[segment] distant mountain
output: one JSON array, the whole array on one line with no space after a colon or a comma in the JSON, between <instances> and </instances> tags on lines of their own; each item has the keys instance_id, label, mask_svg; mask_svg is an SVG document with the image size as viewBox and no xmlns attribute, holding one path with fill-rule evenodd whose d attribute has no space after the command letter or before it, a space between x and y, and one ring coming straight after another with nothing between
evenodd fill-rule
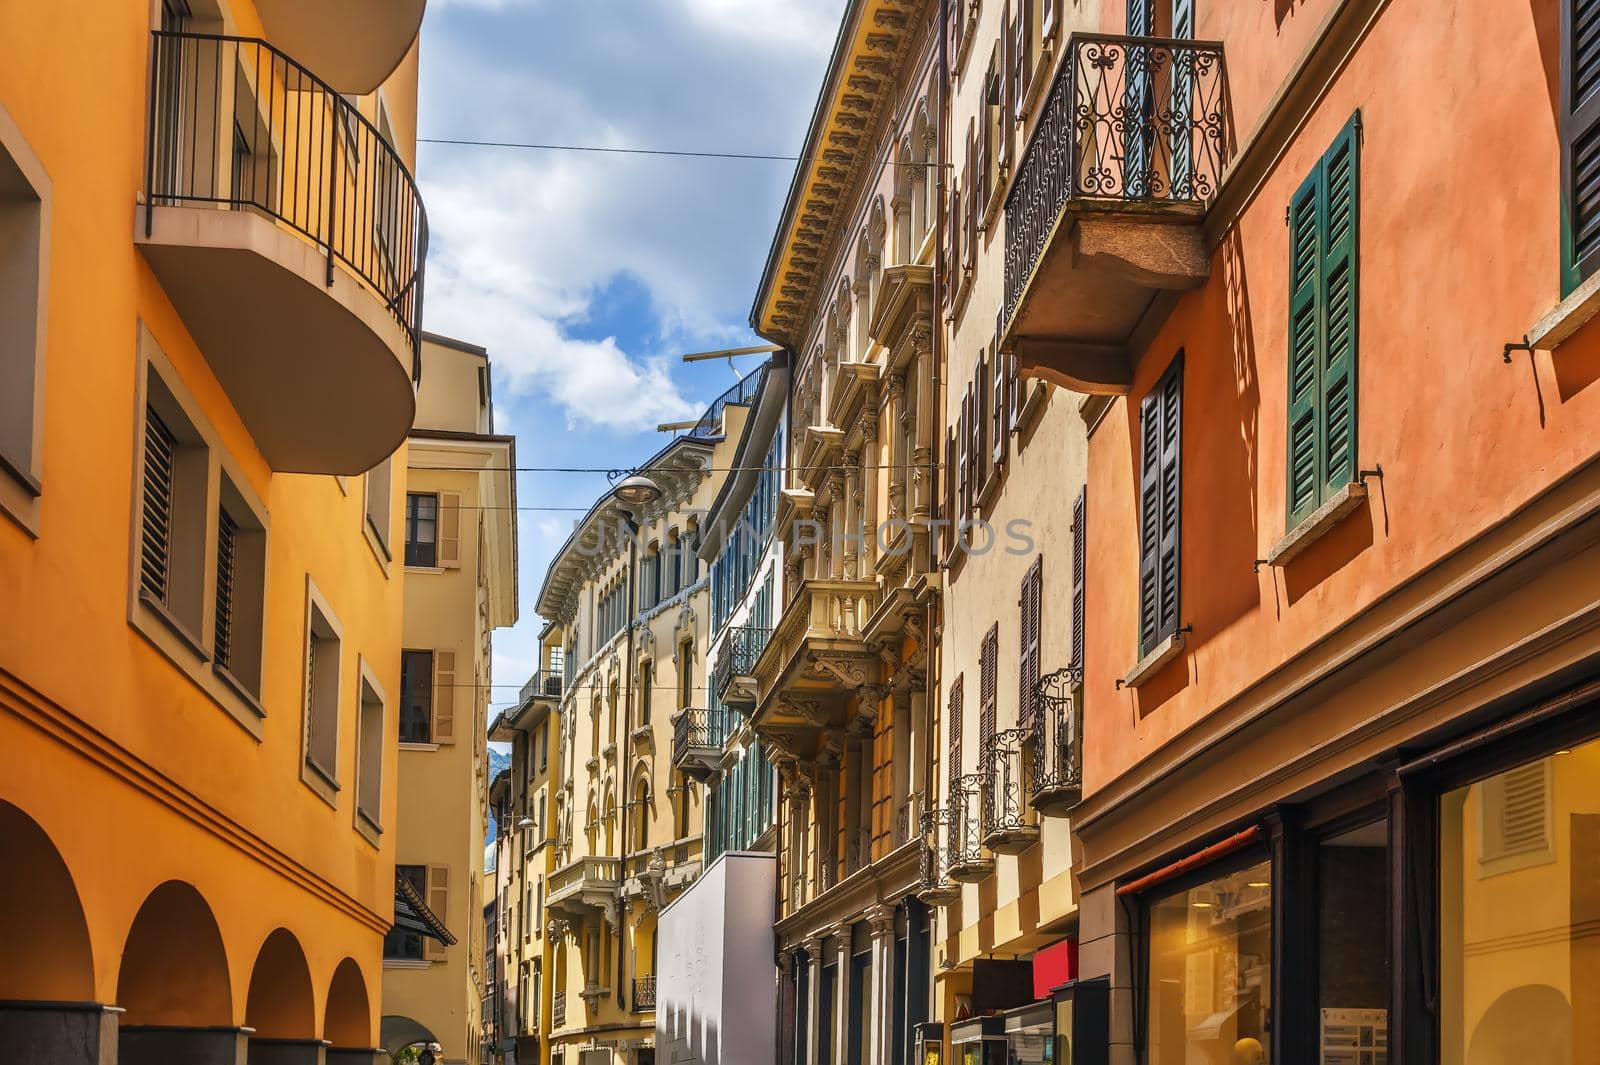
<instances>
[{"instance_id":1,"label":"distant mountain","mask_svg":"<svg viewBox=\"0 0 1600 1065\"><path fill-rule=\"evenodd\" d=\"M512 757L510 751L500 751L492 747L488 749L489 777L491 781L503 770L511 768ZM492 815L487 820L485 846L491 846L497 838L497 826Z\"/></svg>"}]
</instances>

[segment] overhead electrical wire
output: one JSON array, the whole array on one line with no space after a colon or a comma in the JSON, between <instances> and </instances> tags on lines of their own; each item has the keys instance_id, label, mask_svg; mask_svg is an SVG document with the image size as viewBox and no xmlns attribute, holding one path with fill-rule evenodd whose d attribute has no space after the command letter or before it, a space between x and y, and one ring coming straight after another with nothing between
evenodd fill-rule
<instances>
[{"instance_id":1,"label":"overhead electrical wire","mask_svg":"<svg viewBox=\"0 0 1600 1065\"><path fill-rule=\"evenodd\" d=\"M811 157L798 155L744 152L663 149L616 146L583 145L529 142L494 141L465 138L430 138L418 137L415 143L422 144L583 153L731 160L799 162ZM905 161L884 159L878 161L881 165L908 166L928 168L954 165L949 163L941 164L931 161Z\"/></svg>"}]
</instances>

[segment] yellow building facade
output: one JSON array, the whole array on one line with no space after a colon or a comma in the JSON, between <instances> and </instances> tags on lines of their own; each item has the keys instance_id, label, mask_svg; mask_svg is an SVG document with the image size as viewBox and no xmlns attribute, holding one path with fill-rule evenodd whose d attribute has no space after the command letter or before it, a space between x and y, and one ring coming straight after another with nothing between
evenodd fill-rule
<instances>
[{"instance_id":1,"label":"yellow building facade","mask_svg":"<svg viewBox=\"0 0 1600 1065\"><path fill-rule=\"evenodd\" d=\"M0 846L10 869L0 890L0 920L16 953L0 979L0 1040L9 1059L36 1062L370 1062L378 1055L382 940L393 919L402 593L400 570L373 549L366 528L400 543L403 479L366 473L387 459L401 467L413 410L427 222L411 180L420 2L341 5L361 15L325 70L297 56L297 43L331 40L348 12L296 0L0 5L0 518Z\"/></svg>"},{"instance_id":2,"label":"yellow building facade","mask_svg":"<svg viewBox=\"0 0 1600 1065\"><path fill-rule=\"evenodd\" d=\"M416 420L408 440L403 539L392 544L393 563L405 569L405 614L401 660L396 871L410 882L457 941L453 945L397 930L385 943L383 994L383 1046L393 1052L411 1044L436 1045L438 1062L478 1065L481 1045L481 1004L487 987L481 909L487 785L487 710L492 689L490 640L493 630L513 624L517 617L515 440L494 432L489 356L481 347L428 334L424 338Z\"/></svg>"}]
</instances>

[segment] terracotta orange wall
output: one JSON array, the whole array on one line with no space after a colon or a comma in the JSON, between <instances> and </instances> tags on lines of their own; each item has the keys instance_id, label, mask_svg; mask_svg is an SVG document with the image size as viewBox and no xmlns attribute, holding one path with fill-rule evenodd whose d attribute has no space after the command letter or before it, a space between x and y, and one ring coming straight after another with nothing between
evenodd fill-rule
<instances>
[{"instance_id":1,"label":"terracotta orange wall","mask_svg":"<svg viewBox=\"0 0 1600 1065\"><path fill-rule=\"evenodd\" d=\"M0 517L0 666L34 690L23 696L0 690L0 795L46 826L83 895L95 949L95 996L115 1002L118 954L135 912L149 889L174 876L199 886L223 928L240 1015L255 950L274 924L288 924L311 957L317 994L324 994L338 958L352 954L364 970L376 1028L380 940L392 916L392 832L375 848L354 830L356 656L364 658L389 695L383 821L393 824L401 603L401 574L386 575L362 536L362 482L272 474L134 243L135 196L143 184L150 4L102 3L89 6L5 4L0 35L0 98L45 166L53 183L40 530L36 541ZM148 327L270 514L262 700L267 716L258 742L128 624L138 326ZM337 809L300 781L305 580L311 574L344 628ZM83 722L85 732L54 737L24 722L32 715ZM391 542L397 542L404 478L396 476ZM255 14L234 3L240 27L251 33ZM186 797L171 800L168 782Z\"/></svg>"},{"instance_id":2,"label":"terracotta orange wall","mask_svg":"<svg viewBox=\"0 0 1600 1065\"><path fill-rule=\"evenodd\" d=\"M1090 441L1085 777L1091 793L1406 579L1515 509L1595 454L1600 422L1600 337L1581 333L1558 351L1502 362L1501 351L1559 301L1556 3L1442 5L1393 0L1212 259L1211 281L1182 300L1142 357L1131 396L1113 402ZM1285 532L1287 241L1284 210L1295 189L1357 108L1362 112L1358 464L1384 467L1368 504L1284 570L1251 568ZM1184 656L1136 692L1113 685L1137 660L1137 414L1139 402L1181 347L1184 351L1182 623L1195 626ZM1198 37L1224 39L1238 129L1247 132L1329 4L1298 4L1280 28L1273 15L1285 3L1227 4L1202 2Z\"/></svg>"}]
</instances>

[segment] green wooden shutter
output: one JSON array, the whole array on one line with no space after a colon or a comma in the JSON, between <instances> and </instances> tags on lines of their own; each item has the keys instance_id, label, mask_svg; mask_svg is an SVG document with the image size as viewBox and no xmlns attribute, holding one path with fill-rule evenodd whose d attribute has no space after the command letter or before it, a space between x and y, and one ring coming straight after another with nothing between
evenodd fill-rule
<instances>
[{"instance_id":1,"label":"green wooden shutter","mask_svg":"<svg viewBox=\"0 0 1600 1065\"><path fill-rule=\"evenodd\" d=\"M1287 371L1289 404L1287 437L1289 529L1293 527L1319 505L1320 404L1318 335L1319 217L1321 167L1319 163L1295 194L1290 207L1290 285Z\"/></svg>"},{"instance_id":2,"label":"green wooden shutter","mask_svg":"<svg viewBox=\"0 0 1600 1065\"><path fill-rule=\"evenodd\" d=\"M1561 7L1561 127L1563 273L1561 291L1564 296L1600 267L1600 0L1563 0Z\"/></svg>"},{"instance_id":3,"label":"green wooden shutter","mask_svg":"<svg viewBox=\"0 0 1600 1065\"><path fill-rule=\"evenodd\" d=\"M1357 410L1357 267L1359 176L1359 115L1346 125L1324 159L1324 204L1323 251L1320 269L1323 300L1324 359L1322 377L1322 399L1324 407L1324 500L1356 476Z\"/></svg>"},{"instance_id":4,"label":"green wooden shutter","mask_svg":"<svg viewBox=\"0 0 1600 1065\"><path fill-rule=\"evenodd\" d=\"M1357 476L1358 378L1359 112L1347 124L1296 193L1289 207L1290 255L1289 353L1288 358L1287 505L1290 529Z\"/></svg>"}]
</instances>

